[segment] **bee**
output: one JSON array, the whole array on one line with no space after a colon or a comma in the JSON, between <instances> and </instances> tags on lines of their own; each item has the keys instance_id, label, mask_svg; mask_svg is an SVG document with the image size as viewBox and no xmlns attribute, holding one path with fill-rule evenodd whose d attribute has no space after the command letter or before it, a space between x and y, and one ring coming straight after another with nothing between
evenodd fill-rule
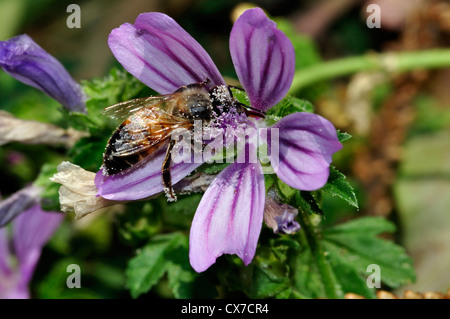
<instances>
[{"instance_id":1,"label":"bee","mask_svg":"<svg viewBox=\"0 0 450 319\"><path fill-rule=\"evenodd\" d=\"M170 169L171 159L171 153L177 140L171 139L171 133L180 128L193 132L195 120L201 120L203 126L208 125L212 120L223 112L228 112L232 106L239 113L244 112L250 116L264 117L264 113L238 102L233 97L230 86L217 86L209 90L206 86L208 80L181 87L171 94L139 98L119 103L105 108L103 114L113 118L127 118L114 132L107 143L103 159L103 170L106 175L113 175L123 173L129 169L143 162L162 147L166 147L166 152L161 168L163 185L168 199L172 201L176 200L172 185Z\"/></svg>"}]
</instances>

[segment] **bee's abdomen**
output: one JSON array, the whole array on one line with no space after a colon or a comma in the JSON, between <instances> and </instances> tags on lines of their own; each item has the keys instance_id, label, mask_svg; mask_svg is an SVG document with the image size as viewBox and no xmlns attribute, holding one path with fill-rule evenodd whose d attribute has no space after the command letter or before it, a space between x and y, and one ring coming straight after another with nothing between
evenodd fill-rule
<instances>
[{"instance_id":1,"label":"bee's abdomen","mask_svg":"<svg viewBox=\"0 0 450 319\"><path fill-rule=\"evenodd\" d=\"M121 139L120 132L120 128L115 131L109 141L105 151L103 161L103 165L108 175L113 175L121 172L127 169L136 164L145 158L149 153L146 151L139 152L124 156L119 156L115 155L117 152L116 146L116 142Z\"/></svg>"}]
</instances>

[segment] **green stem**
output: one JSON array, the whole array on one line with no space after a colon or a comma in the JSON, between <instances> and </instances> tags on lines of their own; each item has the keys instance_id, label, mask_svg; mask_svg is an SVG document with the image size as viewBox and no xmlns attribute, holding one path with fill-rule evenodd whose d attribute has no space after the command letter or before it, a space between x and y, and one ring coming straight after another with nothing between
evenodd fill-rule
<instances>
[{"instance_id":1,"label":"green stem","mask_svg":"<svg viewBox=\"0 0 450 319\"><path fill-rule=\"evenodd\" d=\"M292 94L308 86L318 82L352 74L363 71L373 71L393 73L398 72L404 72L419 69L428 69L450 67L450 49L432 49L434 50L420 51L402 52L398 53L390 52L378 54L368 54L364 55L339 59L321 63L296 71L290 92Z\"/></svg>"},{"instance_id":2,"label":"green stem","mask_svg":"<svg viewBox=\"0 0 450 319\"><path fill-rule=\"evenodd\" d=\"M298 191L295 196L296 206L300 208L298 218L302 229L305 234L307 240L312 253L315 259L317 267L321 276L327 297L333 299L344 298L344 293L340 284L337 280L331 265L327 257L326 253L321 246L317 229L311 222L310 218L307 212L307 207L308 203L301 197Z\"/></svg>"}]
</instances>

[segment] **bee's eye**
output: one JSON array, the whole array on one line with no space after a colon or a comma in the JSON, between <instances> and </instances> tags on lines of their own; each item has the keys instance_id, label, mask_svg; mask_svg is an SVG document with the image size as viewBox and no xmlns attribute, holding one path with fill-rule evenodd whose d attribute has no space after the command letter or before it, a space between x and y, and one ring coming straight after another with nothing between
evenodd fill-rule
<instances>
[{"instance_id":1,"label":"bee's eye","mask_svg":"<svg viewBox=\"0 0 450 319\"><path fill-rule=\"evenodd\" d=\"M191 106L190 110L191 114L194 118L202 119L206 119L209 118L210 114L210 110L207 105L200 104L196 104L198 105Z\"/></svg>"},{"instance_id":2,"label":"bee's eye","mask_svg":"<svg viewBox=\"0 0 450 319\"><path fill-rule=\"evenodd\" d=\"M211 114L211 105L210 107L211 102L210 101L203 98L195 98L190 101L189 106L189 110L191 114L191 116L195 119L209 119Z\"/></svg>"}]
</instances>

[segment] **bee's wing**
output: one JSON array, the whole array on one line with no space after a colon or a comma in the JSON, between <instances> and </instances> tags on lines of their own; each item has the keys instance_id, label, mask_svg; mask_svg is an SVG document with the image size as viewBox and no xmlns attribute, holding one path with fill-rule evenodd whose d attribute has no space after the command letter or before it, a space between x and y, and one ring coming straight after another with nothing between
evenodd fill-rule
<instances>
[{"instance_id":1,"label":"bee's wing","mask_svg":"<svg viewBox=\"0 0 450 319\"><path fill-rule=\"evenodd\" d=\"M113 156L121 157L135 155L149 150L158 148L161 143L171 138L171 133L178 128L191 129L192 124L187 122L183 123L161 123L153 125L153 129L149 127L131 131L127 129L126 133L121 135L122 136L114 141L114 150L112 153Z\"/></svg>"},{"instance_id":2,"label":"bee's wing","mask_svg":"<svg viewBox=\"0 0 450 319\"><path fill-rule=\"evenodd\" d=\"M173 115L171 109L175 106L169 98L151 105L147 104L126 120L116 132L114 139L110 140L109 146L112 147L111 155L120 157L125 156L129 156L141 153L145 151L150 152L150 149L154 149L158 147L160 143L170 138L173 131L180 128L190 130L193 124L190 120L184 117Z\"/></svg>"},{"instance_id":3,"label":"bee's wing","mask_svg":"<svg viewBox=\"0 0 450 319\"><path fill-rule=\"evenodd\" d=\"M150 107L153 105L157 105L162 102L171 99L174 95L161 95L159 96L154 96L134 99L122 102L109 106L102 110L102 113L110 118L123 120L127 118L138 111L144 109L142 108Z\"/></svg>"}]
</instances>

